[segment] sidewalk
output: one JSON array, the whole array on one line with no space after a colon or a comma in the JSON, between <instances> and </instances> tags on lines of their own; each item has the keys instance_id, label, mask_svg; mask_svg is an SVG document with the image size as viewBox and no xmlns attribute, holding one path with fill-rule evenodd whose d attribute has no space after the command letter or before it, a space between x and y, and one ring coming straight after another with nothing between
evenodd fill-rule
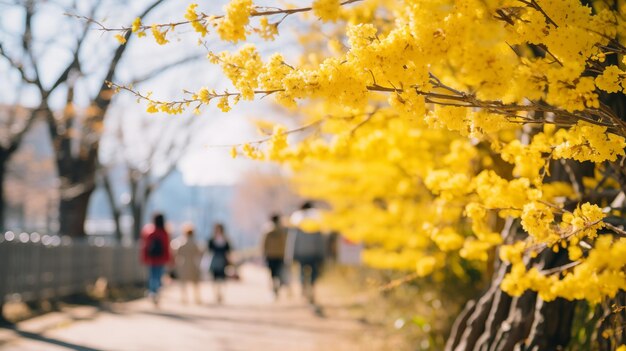
<instances>
[{"instance_id":1,"label":"sidewalk","mask_svg":"<svg viewBox=\"0 0 626 351\"><path fill-rule=\"evenodd\" d=\"M47 314L18 324L15 330L0 329L0 351L80 350L89 351L109 350L132 351L183 350L234 351L255 350L307 351L368 350L361 337L367 332L364 326L351 318L325 317L316 316L311 307L300 299L296 291L291 298L283 296L277 301L273 301L266 272L262 267L247 264L240 269L241 281L226 284L223 305L214 304L213 291L208 281L202 284L203 305L181 304L179 287L175 283L165 288L158 310L146 299L125 303L112 304L106 309L84 306L73 308L67 311Z\"/></svg>"}]
</instances>

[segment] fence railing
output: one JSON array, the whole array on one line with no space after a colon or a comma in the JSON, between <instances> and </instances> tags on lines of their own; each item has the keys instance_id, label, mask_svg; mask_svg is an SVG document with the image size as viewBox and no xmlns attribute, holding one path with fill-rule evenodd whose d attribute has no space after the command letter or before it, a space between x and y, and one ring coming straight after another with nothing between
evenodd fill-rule
<instances>
[{"instance_id":1,"label":"fence railing","mask_svg":"<svg viewBox=\"0 0 626 351\"><path fill-rule=\"evenodd\" d=\"M17 300L28 302L59 298L73 294L85 292L87 287L94 284L98 279L103 278L111 285L124 285L145 282L145 268L140 264L137 246L124 246L107 242L100 237L93 240L73 240L67 237L23 233L19 234L8 232L0 235L0 305L7 301Z\"/></svg>"}]
</instances>

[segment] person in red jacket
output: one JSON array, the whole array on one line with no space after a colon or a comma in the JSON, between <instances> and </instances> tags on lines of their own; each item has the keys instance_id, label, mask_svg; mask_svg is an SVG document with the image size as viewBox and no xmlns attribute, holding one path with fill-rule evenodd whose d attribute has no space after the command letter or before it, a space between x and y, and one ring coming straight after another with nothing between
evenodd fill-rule
<instances>
[{"instance_id":1,"label":"person in red jacket","mask_svg":"<svg viewBox=\"0 0 626 351\"><path fill-rule=\"evenodd\" d=\"M158 303L158 293L161 286L161 278L164 272L165 265L168 264L171 258L169 236L165 228L165 222L163 214L156 212L153 216L153 223L145 225L141 233L141 258L143 263L149 267L149 276L148 285L149 295L156 306Z\"/></svg>"}]
</instances>

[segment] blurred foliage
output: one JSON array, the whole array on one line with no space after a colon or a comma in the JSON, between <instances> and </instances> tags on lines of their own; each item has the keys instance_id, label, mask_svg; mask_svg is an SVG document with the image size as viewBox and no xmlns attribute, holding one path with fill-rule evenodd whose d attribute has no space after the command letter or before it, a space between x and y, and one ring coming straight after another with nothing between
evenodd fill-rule
<instances>
[{"instance_id":1,"label":"blurred foliage","mask_svg":"<svg viewBox=\"0 0 626 351\"><path fill-rule=\"evenodd\" d=\"M321 279L319 288L324 311L328 314L347 313L351 317L361 321L372 328L372 332L363 336L363 342L374 349L387 350L442 350L454 320L467 300L476 297L485 285L480 272L474 268L466 267L466 274L462 279L447 269L427 278L413 279L405 273L391 270L380 270L367 267L338 265L327 266Z\"/></svg>"}]
</instances>

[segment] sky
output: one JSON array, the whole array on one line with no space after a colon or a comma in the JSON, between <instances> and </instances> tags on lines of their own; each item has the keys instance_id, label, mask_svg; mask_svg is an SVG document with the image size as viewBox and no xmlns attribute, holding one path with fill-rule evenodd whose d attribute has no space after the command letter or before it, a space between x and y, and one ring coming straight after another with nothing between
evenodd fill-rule
<instances>
[{"instance_id":1,"label":"sky","mask_svg":"<svg viewBox=\"0 0 626 351\"><path fill-rule=\"evenodd\" d=\"M205 108L198 118L202 120L193 136L193 145L187 155L180 160L179 166L185 181L191 185L232 184L246 171L256 166L252 162L242 158L232 159L229 154L230 148L222 146L259 139L259 134L249 121L259 119L284 120L276 108L271 107L271 98L260 102L244 103L225 114L213 107ZM201 57L198 61L165 71L157 77L137 86L142 92L153 91L155 97L166 100L180 98L183 90L196 91L204 85L219 90L230 86L221 75L217 67L213 66L205 59L206 49L197 45L198 36L189 28L182 28L167 36L171 43L165 46L159 46L150 38L134 38L129 42L130 47L116 78L117 83L125 83L142 76L165 64L190 55ZM68 10L67 3L72 1L49 1L43 3L34 28L36 58L41 62L39 69L45 85L49 85L65 66L70 58L67 48L74 45L74 34L81 24L79 20L63 14L77 10ZM137 103L130 94L120 93L108 113L105 129L120 123L128 123L128 133L136 133L136 140L141 143L142 129L130 127L138 120L151 119L155 124L163 123L165 129L172 125L172 119L185 120L175 116L148 115L145 111L145 104ZM82 52L83 70L97 76L102 67L102 58L110 54L117 44L112 33L93 30L89 35L86 49ZM124 1L116 0L104 0L104 4L94 18L108 26L128 25L149 1L143 0ZM0 104L19 103L30 107L38 103L38 94L32 87L21 90L3 88L14 85L19 80L16 73L9 70L6 62L0 58ZM0 40L7 51L19 52L19 42L15 41L15 34L23 31L22 12L9 6L6 1L0 0ZM145 19L144 23L179 21L183 18L188 1L171 0ZM78 104L87 102L90 92L96 91L101 81L97 79L85 79L78 82L77 96ZM267 50L264 54L292 47L293 36L288 34L276 42L262 44ZM199 10L208 13L220 13L225 0L200 3ZM236 49L235 45L221 43L214 37L207 37L207 44L212 51L219 52L226 49ZM114 152L108 148L116 142L102 140L102 152L110 158ZM78 12L86 13L92 1L78 1ZM63 105L62 94L52 95L52 104L58 108ZM285 33L290 33L288 20L281 25Z\"/></svg>"}]
</instances>

